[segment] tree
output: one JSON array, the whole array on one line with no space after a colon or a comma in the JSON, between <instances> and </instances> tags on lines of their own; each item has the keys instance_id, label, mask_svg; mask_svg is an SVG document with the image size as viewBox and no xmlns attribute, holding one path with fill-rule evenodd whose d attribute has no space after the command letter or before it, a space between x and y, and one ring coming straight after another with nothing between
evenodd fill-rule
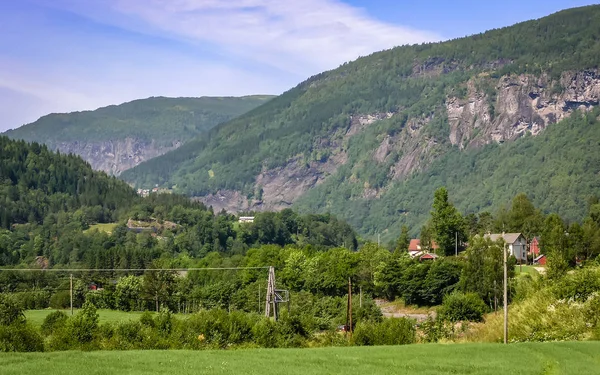
<instances>
[{"instance_id":1,"label":"tree","mask_svg":"<svg viewBox=\"0 0 600 375\"><path fill-rule=\"evenodd\" d=\"M434 200L431 215L434 238L440 248L441 252L445 255L450 255L454 254L457 240L459 247L467 239L464 222L462 217L455 207L448 201L448 193L445 187L438 188L434 195Z\"/></svg>"},{"instance_id":2,"label":"tree","mask_svg":"<svg viewBox=\"0 0 600 375\"><path fill-rule=\"evenodd\" d=\"M138 302L142 288L142 279L133 275L129 275L119 279L116 285L115 296L115 302L118 309L126 311L130 311L135 310L138 306Z\"/></svg>"},{"instance_id":3,"label":"tree","mask_svg":"<svg viewBox=\"0 0 600 375\"><path fill-rule=\"evenodd\" d=\"M569 246L568 237L568 233L565 225L561 218L556 214L551 214L546 219L544 223L544 229L541 238L541 247L547 258L547 274L549 278L557 278L561 276L566 272L570 264L575 264L575 258Z\"/></svg>"},{"instance_id":4,"label":"tree","mask_svg":"<svg viewBox=\"0 0 600 375\"><path fill-rule=\"evenodd\" d=\"M174 272L165 270L158 271L150 271L145 273L143 280L143 290L146 295L154 300L156 312L159 312L161 302L165 302L172 294L175 288L175 283Z\"/></svg>"},{"instance_id":5,"label":"tree","mask_svg":"<svg viewBox=\"0 0 600 375\"><path fill-rule=\"evenodd\" d=\"M404 225L403 225L401 229L401 233L396 242L394 253L396 256L402 253L407 251L410 243L410 237L408 231L408 227Z\"/></svg>"},{"instance_id":6,"label":"tree","mask_svg":"<svg viewBox=\"0 0 600 375\"><path fill-rule=\"evenodd\" d=\"M478 294L489 306L494 307L494 300L501 301L503 283L504 241L501 239L495 242L490 239L479 236L473 236L469 242L469 247L466 252L467 260L462 270L460 281L460 288L465 292L473 292ZM509 257L507 266L509 279L514 277L514 266L516 261L514 257Z\"/></svg>"}]
</instances>

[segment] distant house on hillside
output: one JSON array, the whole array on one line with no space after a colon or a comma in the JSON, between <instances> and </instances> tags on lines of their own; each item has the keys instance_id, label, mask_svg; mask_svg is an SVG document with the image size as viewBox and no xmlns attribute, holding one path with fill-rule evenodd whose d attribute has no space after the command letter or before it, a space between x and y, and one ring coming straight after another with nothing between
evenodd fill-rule
<instances>
[{"instance_id":1,"label":"distant house on hillside","mask_svg":"<svg viewBox=\"0 0 600 375\"><path fill-rule=\"evenodd\" d=\"M519 262L519 260L527 262L526 238L520 233L505 233L503 234L487 234L483 237L489 238L493 241L497 241L498 239L503 238L505 243L508 247L508 251L510 255L514 256Z\"/></svg>"},{"instance_id":2,"label":"distant house on hillside","mask_svg":"<svg viewBox=\"0 0 600 375\"><path fill-rule=\"evenodd\" d=\"M254 219L254 216L240 216L238 222L241 223L253 223Z\"/></svg>"},{"instance_id":3,"label":"distant house on hillside","mask_svg":"<svg viewBox=\"0 0 600 375\"><path fill-rule=\"evenodd\" d=\"M421 245L420 239L411 239L409 244L408 251L409 255L414 258L421 255L425 253L427 249L422 248ZM431 242L431 248L428 250L432 250L435 252L439 247L434 241Z\"/></svg>"}]
</instances>

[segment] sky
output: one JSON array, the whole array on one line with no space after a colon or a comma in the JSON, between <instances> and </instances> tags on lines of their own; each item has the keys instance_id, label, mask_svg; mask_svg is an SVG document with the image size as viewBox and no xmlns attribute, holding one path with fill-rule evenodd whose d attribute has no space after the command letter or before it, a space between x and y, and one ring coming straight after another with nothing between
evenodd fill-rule
<instances>
[{"instance_id":1,"label":"sky","mask_svg":"<svg viewBox=\"0 0 600 375\"><path fill-rule=\"evenodd\" d=\"M444 0L415 1L393 0L0 0L0 131L15 128L50 113L86 110L152 96L234 96L256 94L279 94L313 75L370 53L400 45L445 40L468 35L547 15L566 8L593 4L589 1L571 0L488 1Z\"/></svg>"}]
</instances>

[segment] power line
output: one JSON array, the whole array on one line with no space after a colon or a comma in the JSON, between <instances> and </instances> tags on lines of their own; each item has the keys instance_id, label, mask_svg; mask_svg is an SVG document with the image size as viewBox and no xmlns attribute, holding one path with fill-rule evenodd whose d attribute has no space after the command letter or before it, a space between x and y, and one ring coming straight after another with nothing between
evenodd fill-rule
<instances>
[{"instance_id":1,"label":"power line","mask_svg":"<svg viewBox=\"0 0 600 375\"><path fill-rule=\"evenodd\" d=\"M166 271L184 272L187 271L201 271L205 270L207 271L230 270L241 270L264 269L269 269L268 265L261 267L217 267L195 268L153 268L121 269L52 269L24 268L0 268L0 271L9 272L143 272Z\"/></svg>"}]
</instances>

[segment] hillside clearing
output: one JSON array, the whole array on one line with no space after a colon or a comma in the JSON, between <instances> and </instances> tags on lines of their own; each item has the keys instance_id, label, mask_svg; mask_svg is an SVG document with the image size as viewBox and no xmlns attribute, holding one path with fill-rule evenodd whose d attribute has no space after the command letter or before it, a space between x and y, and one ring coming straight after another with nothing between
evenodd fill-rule
<instances>
[{"instance_id":1,"label":"hillside clearing","mask_svg":"<svg viewBox=\"0 0 600 375\"><path fill-rule=\"evenodd\" d=\"M89 227L84 233L90 232L94 230L98 230L100 232L104 232L108 234L112 234L112 231L117 227L118 223L101 223L99 224L94 224L89 226Z\"/></svg>"},{"instance_id":2,"label":"hillside clearing","mask_svg":"<svg viewBox=\"0 0 600 375\"><path fill-rule=\"evenodd\" d=\"M297 349L255 349L228 351L150 351L70 352L0 354L0 366L4 375L21 374L38 374L43 368L46 375L91 374L253 374L265 375L286 373L291 374L445 374L449 373L474 374L539 374L543 373L562 374L600 374L600 342L561 342L557 343L532 343L507 345L495 344L459 344L449 345L437 344L405 346Z\"/></svg>"}]
</instances>

